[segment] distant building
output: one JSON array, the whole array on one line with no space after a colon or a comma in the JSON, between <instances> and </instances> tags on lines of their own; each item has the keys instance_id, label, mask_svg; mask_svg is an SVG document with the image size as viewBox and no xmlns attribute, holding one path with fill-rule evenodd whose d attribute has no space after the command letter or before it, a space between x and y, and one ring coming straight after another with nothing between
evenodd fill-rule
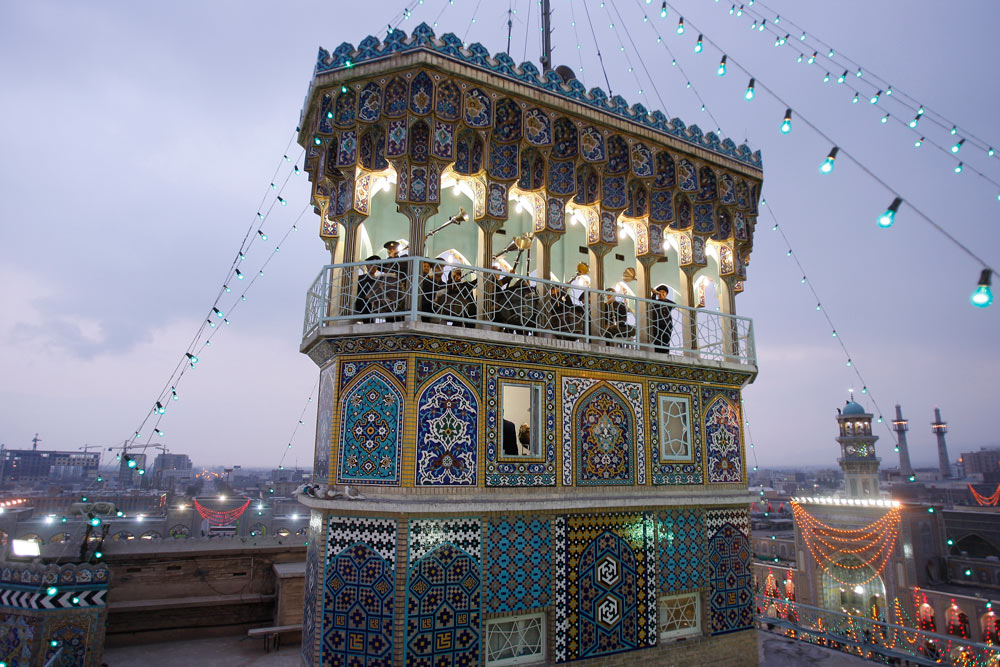
<instances>
[{"instance_id":1,"label":"distant building","mask_svg":"<svg viewBox=\"0 0 1000 667\"><path fill-rule=\"evenodd\" d=\"M100 454L75 451L41 450L28 450L12 449L3 451L0 457L0 478L4 487L10 483L45 481L52 479L63 480L79 480L97 473L100 463Z\"/></svg>"},{"instance_id":2,"label":"distant building","mask_svg":"<svg viewBox=\"0 0 1000 667\"><path fill-rule=\"evenodd\" d=\"M967 452L962 454L960 460L964 468L966 476L982 475L984 481L1000 482L1000 448L991 449L983 448L975 452Z\"/></svg>"}]
</instances>

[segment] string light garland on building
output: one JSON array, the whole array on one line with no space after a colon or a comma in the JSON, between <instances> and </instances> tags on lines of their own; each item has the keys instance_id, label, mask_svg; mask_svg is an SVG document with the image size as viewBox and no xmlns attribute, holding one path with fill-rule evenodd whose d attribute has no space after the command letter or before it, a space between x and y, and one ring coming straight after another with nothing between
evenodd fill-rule
<instances>
[{"instance_id":1,"label":"string light garland on building","mask_svg":"<svg viewBox=\"0 0 1000 667\"><path fill-rule=\"evenodd\" d=\"M891 187L885 180L877 175L858 158L845 149L816 125L800 114L799 118L811 129L834 147L820 166L820 174L828 174L832 172L835 158L840 154L844 155L876 182L907 204L908 208L953 244L978 263L983 269L976 289L970 298L974 306L986 307L992 303L989 280L993 270L989 264L966 245L960 241L910 200L902 198L896 189ZM750 76L750 71L736 60L729 57L719 44L712 40L708 33L701 31L704 41L722 53L722 60L717 75L724 73L726 64L731 64ZM787 108L792 107L779 95L758 78L755 80L756 88L767 93ZM692 29L699 29L692 24ZM672 5L665 3L672 9Z\"/></svg>"},{"instance_id":2,"label":"string light garland on building","mask_svg":"<svg viewBox=\"0 0 1000 667\"><path fill-rule=\"evenodd\" d=\"M993 494L989 496L985 496L977 492L971 483L967 485L973 497L980 506L996 506L1000 500L1000 484L998 484Z\"/></svg>"},{"instance_id":3,"label":"string light garland on building","mask_svg":"<svg viewBox=\"0 0 1000 667\"><path fill-rule=\"evenodd\" d=\"M891 508L880 518L864 527L857 529L842 529L831 526L814 517L797 502L792 502L792 508L795 521L803 540L818 566L839 583L846 586L862 586L873 580L882 573L895 547L900 520L901 510L897 507Z\"/></svg>"},{"instance_id":4,"label":"string light garland on building","mask_svg":"<svg viewBox=\"0 0 1000 667\"><path fill-rule=\"evenodd\" d=\"M196 498L192 499L193 505L199 514L213 526L223 526L232 524L240 518L249 506L251 500L247 497L241 505L233 509L227 510L214 510L203 505Z\"/></svg>"}]
</instances>

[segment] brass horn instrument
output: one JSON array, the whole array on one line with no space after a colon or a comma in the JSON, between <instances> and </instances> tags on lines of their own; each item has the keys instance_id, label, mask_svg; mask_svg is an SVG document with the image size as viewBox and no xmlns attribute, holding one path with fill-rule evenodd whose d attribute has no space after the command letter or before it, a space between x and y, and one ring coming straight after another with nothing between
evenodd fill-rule
<instances>
[{"instance_id":1,"label":"brass horn instrument","mask_svg":"<svg viewBox=\"0 0 1000 667\"><path fill-rule=\"evenodd\" d=\"M623 273L622 280L627 283L635 280L637 275L636 270L632 267L627 267Z\"/></svg>"},{"instance_id":2,"label":"brass horn instrument","mask_svg":"<svg viewBox=\"0 0 1000 667\"><path fill-rule=\"evenodd\" d=\"M444 223L438 227L428 232L425 236L425 241L433 235L452 224L460 224L468 219L467 214L464 208L460 208L459 212L451 217Z\"/></svg>"}]
</instances>

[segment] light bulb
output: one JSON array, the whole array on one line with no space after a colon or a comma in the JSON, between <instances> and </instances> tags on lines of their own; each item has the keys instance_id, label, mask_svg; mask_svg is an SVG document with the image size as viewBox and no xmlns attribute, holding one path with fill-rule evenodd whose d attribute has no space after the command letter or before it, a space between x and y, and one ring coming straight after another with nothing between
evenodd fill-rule
<instances>
[{"instance_id":1,"label":"light bulb","mask_svg":"<svg viewBox=\"0 0 1000 667\"><path fill-rule=\"evenodd\" d=\"M981 308L988 307L993 301L993 297L991 289L991 277L992 271L989 269L983 269L980 276L979 283L976 289L969 298L972 305Z\"/></svg>"},{"instance_id":2,"label":"light bulb","mask_svg":"<svg viewBox=\"0 0 1000 667\"><path fill-rule=\"evenodd\" d=\"M172 400L176 401L177 399L178 401L178 396L176 390L174 386L171 387Z\"/></svg>"},{"instance_id":3,"label":"light bulb","mask_svg":"<svg viewBox=\"0 0 1000 667\"><path fill-rule=\"evenodd\" d=\"M223 318L224 316L223 312L216 307L213 306L212 310L215 315L219 318Z\"/></svg>"},{"instance_id":4,"label":"light bulb","mask_svg":"<svg viewBox=\"0 0 1000 667\"><path fill-rule=\"evenodd\" d=\"M742 5L741 4L736 14L738 16L736 17L741 17L743 13L744 6Z\"/></svg>"},{"instance_id":5,"label":"light bulb","mask_svg":"<svg viewBox=\"0 0 1000 667\"><path fill-rule=\"evenodd\" d=\"M754 78L751 77L749 81L748 87L745 94L745 98L748 102L754 98L755 94L754 90L755 82Z\"/></svg>"},{"instance_id":6,"label":"light bulb","mask_svg":"<svg viewBox=\"0 0 1000 667\"><path fill-rule=\"evenodd\" d=\"M230 287L229 286L224 284L224 289L226 293L230 293L231 291Z\"/></svg>"},{"instance_id":7,"label":"light bulb","mask_svg":"<svg viewBox=\"0 0 1000 667\"><path fill-rule=\"evenodd\" d=\"M238 269L235 270L236 275L239 280L243 280L244 276L242 272Z\"/></svg>"},{"instance_id":8,"label":"light bulb","mask_svg":"<svg viewBox=\"0 0 1000 667\"><path fill-rule=\"evenodd\" d=\"M955 144L950 149L953 154L957 154L961 149L965 141L964 137Z\"/></svg>"},{"instance_id":9,"label":"light bulb","mask_svg":"<svg viewBox=\"0 0 1000 667\"><path fill-rule=\"evenodd\" d=\"M911 128L915 128L918 126L920 117L921 116L917 115L907 124Z\"/></svg>"},{"instance_id":10,"label":"light bulb","mask_svg":"<svg viewBox=\"0 0 1000 667\"><path fill-rule=\"evenodd\" d=\"M859 67L856 73L856 77L859 78L861 78L863 74L862 71L863 70Z\"/></svg>"},{"instance_id":11,"label":"light bulb","mask_svg":"<svg viewBox=\"0 0 1000 667\"><path fill-rule=\"evenodd\" d=\"M283 206L287 206L287 204L286 200L279 196L278 195L277 199L279 203Z\"/></svg>"},{"instance_id":12,"label":"light bulb","mask_svg":"<svg viewBox=\"0 0 1000 667\"><path fill-rule=\"evenodd\" d=\"M679 35L683 34L685 30L685 28L683 16L680 16L676 32Z\"/></svg>"},{"instance_id":13,"label":"light bulb","mask_svg":"<svg viewBox=\"0 0 1000 667\"><path fill-rule=\"evenodd\" d=\"M318 146L322 144L322 138L318 136L314 136L314 144Z\"/></svg>"},{"instance_id":14,"label":"light bulb","mask_svg":"<svg viewBox=\"0 0 1000 667\"><path fill-rule=\"evenodd\" d=\"M731 7L731 8L729 11L730 15L732 15L736 12L735 11L736 8L734 3Z\"/></svg>"},{"instance_id":15,"label":"light bulb","mask_svg":"<svg viewBox=\"0 0 1000 667\"><path fill-rule=\"evenodd\" d=\"M914 146L916 147L920 147L924 141L924 137L920 137L919 139L915 141Z\"/></svg>"},{"instance_id":16,"label":"light bulb","mask_svg":"<svg viewBox=\"0 0 1000 667\"><path fill-rule=\"evenodd\" d=\"M806 34L807 33L803 32L800 37L800 41L805 41L806 39Z\"/></svg>"},{"instance_id":17,"label":"light bulb","mask_svg":"<svg viewBox=\"0 0 1000 667\"><path fill-rule=\"evenodd\" d=\"M893 93L892 87L890 85L886 90L885 94L890 97Z\"/></svg>"},{"instance_id":18,"label":"light bulb","mask_svg":"<svg viewBox=\"0 0 1000 667\"><path fill-rule=\"evenodd\" d=\"M199 360L198 357L188 352L185 353L185 354L192 368L197 364Z\"/></svg>"},{"instance_id":19,"label":"light bulb","mask_svg":"<svg viewBox=\"0 0 1000 667\"><path fill-rule=\"evenodd\" d=\"M917 112L917 116L922 115L925 113L924 107L922 105L918 108Z\"/></svg>"},{"instance_id":20,"label":"light bulb","mask_svg":"<svg viewBox=\"0 0 1000 667\"><path fill-rule=\"evenodd\" d=\"M788 134L792 129L792 124L791 120L792 116L792 111L790 108L786 110L785 115L783 121L780 126L779 129L782 134Z\"/></svg>"},{"instance_id":21,"label":"light bulb","mask_svg":"<svg viewBox=\"0 0 1000 667\"><path fill-rule=\"evenodd\" d=\"M258 228L257 233L259 237L260 237L262 241L267 241L268 239L267 235L260 230Z\"/></svg>"},{"instance_id":22,"label":"light bulb","mask_svg":"<svg viewBox=\"0 0 1000 667\"><path fill-rule=\"evenodd\" d=\"M342 94L346 94L348 91L348 89L346 85L342 85L341 88L341 92Z\"/></svg>"},{"instance_id":23,"label":"light bulb","mask_svg":"<svg viewBox=\"0 0 1000 667\"><path fill-rule=\"evenodd\" d=\"M902 201L901 197L895 197L891 204L887 209L878 219L878 225L882 228L888 228L892 226L894 222L894 218Z\"/></svg>"},{"instance_id":24,"label":"light bulb","mask_svg":"<svg viewBox=\"0 0 1000 667\"><path fill-rule=\"evenodd\" d=\"M845 82L847 74L848 74L847 70L845 70L842 75L838 76L837 83L842 84Z\"/></svg>"},{"instance_id":25,"label":"light bulb","mask_svg":"<svg viewBox=\"0 0 1000 667\"><path fill-rule=\"evenodd\" d=\"M882 117L881 122L882 124L886 124L890 117L890 114L887 113L886 115Z\"/></svg>"},{"instance_id":26,"label":"light bulb","mask_svg":"<svg viewBox=\"0 0 1000 667\"><path fill-rule=\"evenodd\" d=\"M830 81L831 76L829 72L827 72L823 80L824 83L826 83Z\"/></svg>"},{"instance_id":27,"label":"light bulb","mask_svg":"<svg viewBox=\"0 0 1000 667\"><path fill-rule=\"evenodd\" d=\"M751 30L755 30L757 26L757 23L755 19L751 25Z\"/></svg>"},{"instance_id":28,"label":"light bulb","mask_svg":"<svg viewBox=\"0 0 1000 667\"><path fill-rule=\"evenodd\" d=\"M326 115L327 119L331 119L335 116L334 115L333 111L327 111ZM288 157L286 156L285 155L286 161L290 161Z\"/></svg>"},{"instance_id":29,"label":"light bulb","mask_svg":"<svg viewBox=\"0 0 1000 667\"><path fill-rule=\"evenodd\" d=\"M815 63L818 53L814 51L807 61L810 65Z\"/></svg>"},{"instance_id":30,"label":"light bulb","mask_svg":"<svg viewBox=\"0 0 1000 667\"><path fill-rule=\"evenodd\" d=\"M834 168L834 164L836 156L839 151L839 147L834 146L831 150L826 159L820 164L819 170L821 174L828 174L832 172Z\"/></svg>"},{"instance_id":31,"label":"light bulb","mask_svg":"<svg viewBox=\"0 0 1000 667\"><path fill-rule=\"evenodd\" d=\"M666 18L668 14L667 8L665 0L664 1L661 6L660 15L661 18Z\"/></svg>"},{"instance_id":32,"label":"light bulb","mask_svg":"<svg viewBox=\"0 0 1000 667\"><path fill-rule=\"evenodd\" d=\"M957 133L957 126L953 126L950 131L951 136L952 135L956 135Z\"/></svg>"},{"instance_id":33,"label":"light bulb","mask_svg":"<svg viewBox=\"0 0 1000 667\"><path fill-rule=\"evenodd\" d=\"M764 31L766 26L764 21L760 21L762 22L758 25L758 30L759 32L763 32Z\"/></svg>"},{"instance_id":34,"label":"light bulb","mask_svg":"<svg viewBox=\"0 0 1000 667\"><path fill-rule=\"evenodd\" d=\"M987 151L987 155L992 158L995 154L995 152L993 148L991 147L989 147Z\"/></svg>"},{"instance_id":35,"label":"light bulb","mask_svg":"<svg viewBox=\"0 0 1000 667\"><path fill-rule=\"evenodd\" d=\"M726 70L727 56L723 55L721 59L720 63L717 69L717 75L721 77L726 74Z\"/></svg>"},{"instance_id":36,"label":"light bulb","mask_svg":"<svg viewBox=\"0 0 1000 667\"><path fill-rule=\"evenodd\" d=\"M955 174L959 174L962 172L964 164L963 162L959 162L954 169Z\"/></svg>"},{"instance_id":37,"label":"light bulb","mask_svg":"<svg viewBox=\"0 0 1000 667\"><path fill-rule=\"evenodd\" d=\"M869 100L872 105L877 104L881 95L882 91L883 90L878 90Z\"/></svg>"},{"instance_id":38,"label":"light bulb","mask_svg":"<svg viewBox=\"0 0 1000 667\"><path fill-rule=\"evenodd\" d=\"M833 58L835 54L833 49L831 48L828 53L828 58Z\"/></svg>"},{"instance_id":39,"label":"light bulb","mask_svg":"<svg viewBox=\"0 0 1000 667\"><path fill-rule=\"evenodd\" d=\"M857 104L859 101L859 93L856 92L854 97L852 101L853 104Z\"/></svg>"},{"instance_id":40,"label":"light bulb","mask_svg":"<svg viewBox=\"0 0 1000 667\"><path fill-rule=\"evenodd\" d=\"M797 58L797 63L801 63L803 59L803 55L800 53Z\"/></svg>"},{"instance_id":41,"label":"light bulb","mask_svg":"<svg viewBox=\"0 0 1000 667\"><path fill-rule=\"evenodd\" d=\"M162 414L161 415L165 413L165 408L159 400L155 404L155 410L158 414Z\"/></svg>"},{"instance_id":42,"label":"light bulb","mask_svg":"<svg viewBox=\"0 0 1000 667\"><path fill-rule=\"evenodd\" d=\"M701 53L703 50L703 35L699 34L694 50L695 53Z\"/></svg>"}]
</instances>

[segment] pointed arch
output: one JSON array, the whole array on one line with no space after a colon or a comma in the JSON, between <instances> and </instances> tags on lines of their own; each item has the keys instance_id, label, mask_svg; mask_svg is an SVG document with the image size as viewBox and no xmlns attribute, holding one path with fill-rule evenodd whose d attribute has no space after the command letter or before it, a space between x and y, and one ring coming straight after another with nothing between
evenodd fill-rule
<instances>
[{"instance_id":1,"label":"pointed arch","mask_svg":"<svg viewBox=\"0 0 1000 667\"><path fill-rule=\"evenodd\" d=\"M608 485L630 485L635 483L636 415L628 400L617 388L604 380L588 388L575 403L571 415L572 441L576 444L574 457L576 461L576 484L581 486Z\"/></svg>"},{"instance_id":2,"label":"pointed arch","mask_svg":"<svg viewBox=\"0 0 1000 667\"><path fill-rule=\"evenodd\" d=\"M422 416L418 424L415 453L415 483L419 486L477 486L478 477L480 420L479 415L480 409L478 393L465 378L451 370L444 370L425 382L417 393L417 412Z\"/></svg>"},{"instance_id":3,"label":"pointed arch","mask_svg":"<svg viewBox=\"0 0 1000 667\"><path fill-rule=\"evenodd\" d=\"M401 453L404 411L404 395L397 381L379 366L374 364L365 369L344 388L340 402L340 429L337 479L339 483L397 485L400 481Z\"/></svg>"}]
</instances>

